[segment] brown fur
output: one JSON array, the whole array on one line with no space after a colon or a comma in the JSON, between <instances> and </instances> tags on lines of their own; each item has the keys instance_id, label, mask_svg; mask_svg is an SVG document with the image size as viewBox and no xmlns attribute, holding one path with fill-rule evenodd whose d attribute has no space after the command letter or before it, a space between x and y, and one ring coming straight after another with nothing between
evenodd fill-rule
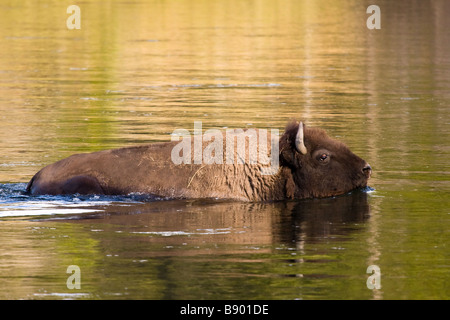
<instances>
[{"instance_id":1,"label":"brown fur","mask_svg":"<svg viewBox=\"0 0 450 320\"><path fill-rule=\"evenodd\" d=\"M32 194L119 194L140 193L166 198L209 198L232 199L246 201L262 201L336 196L360 187L365 187L371 171L366 162L354 154L341 142L329 138L323 130L305 127L304 131L307 154L303 155L297 152L294 144L298 126L298 122L291 122L287 126L283 135L279 138L280 166L277 173L272 175L261 175L261 168L270 166L258 163L250 164L248 160L243 164L201 164L173 164L170 151L180 142L159 143L141 146L74 155L43 168L32 178L27 187L27 191ZM329 153L329 162L325 165L316 157L323 153ZM203 150L208 143L203 141ZM270 155L270 142L268 142L268 150Z\"/></svg>"}]
</instances>

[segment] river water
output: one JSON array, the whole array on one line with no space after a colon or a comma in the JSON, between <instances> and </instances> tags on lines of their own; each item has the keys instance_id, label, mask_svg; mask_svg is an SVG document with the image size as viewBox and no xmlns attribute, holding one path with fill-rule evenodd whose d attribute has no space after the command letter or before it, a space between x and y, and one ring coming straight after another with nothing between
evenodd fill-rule
<instances>
[{"instance_id":1,"label":"river water","mask_svg":"<svg viewBox=\"0 0 450 320\"><path fill-rule=\"evenodd\" d=\"M445 299L449 299L450 141L450 3L446 1L375 1L380 9L381 29L367 29L369 1L251 1L83 1L80 5L81 29L67 29L67 3L59 1L3 1L0 5L0 245L0 299ZM72 154L169 140L175 128L194 129L194 121L201 121L203 129L258 128L281 130L292 117L325 129L372 165L373 173L369 188L335 198L267 203L245 203L214 200L155 201L139 194L120 197L80 196L24 196L27 181L42 167ZM382 286L371 290L366 282L370 276ZM378 266L380 273L366 272L372 265ZM80 269L72 275L66 271L73 265ZM80 289L70 287L77 282Z\"/></svg>"}]
</instances>

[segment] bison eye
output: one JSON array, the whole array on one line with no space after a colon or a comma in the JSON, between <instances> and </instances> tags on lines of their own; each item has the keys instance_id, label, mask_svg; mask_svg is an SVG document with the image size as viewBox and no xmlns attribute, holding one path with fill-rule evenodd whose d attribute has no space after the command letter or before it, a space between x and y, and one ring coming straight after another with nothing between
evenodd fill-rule
<instances>
[{"instance_id":1,"label":"bison eye","mask_svg":"<svg viewBox=\"0 0 450 320\"><path fill-rule=\"evenodd\" d=\"M320 153L317 158L317 159L320 163L325 164L329 162L330 158L328 154L326 153Z\"/></svg>"},{"instance_id":2,"label":"bison eye","mask_svg":"<svg viewBox=\"0 0 450 320\"><path fill-rule=\"evenodd\" d=\"M313 154L313 159L315 159L319 164L324 165L328 164L329 163L331 158L331 152L325 149L319 149L321 150L316 150Z\"/></svg>"}]
</instances>

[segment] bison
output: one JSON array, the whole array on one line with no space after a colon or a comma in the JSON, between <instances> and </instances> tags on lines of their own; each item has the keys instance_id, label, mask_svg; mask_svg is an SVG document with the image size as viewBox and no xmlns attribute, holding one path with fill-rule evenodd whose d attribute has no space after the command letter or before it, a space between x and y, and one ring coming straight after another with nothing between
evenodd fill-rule
<instances>
[{"instance_id":1,"label":"bison","mask_svg":"<svg viewBox=\"0 0 450 320\"><path fill-rule=\"evenodd\" d=\"M26 187L27 192L32 195L86 194L125 195L135 193L148 195L155 198L174 199L212 198L248 201L270 201L290 199L320 198L341 195L358 188L366 187L372 171L368 163L350 151L346 145L329 137L323 129L306 127L302 122L290 121L281 136L268 135L267 145L259 144L259 148L267 148L279 165L273 174L263 173L269 164L256 161L242 161L249 157L249 149L237 156L245 159L228 163L218 161L206 163L187 161L180 163L173 161L174 150L179 148L181 142L174 141L81 154L76 154L45 167L35 174ZM226 144L229 140L195 135L190 143L194 146L200 144L206 152L208 140ZM237 137L245 135L245 141L249 141L248 131L240 130ZM195 150L181 150L185 152L191 152L194 157ZM225 157L225 154L216 154L216 158ZM261 130L255 131L257 136L261 135ZM232 152L239 153L233 145Z\"/></svg>"}]
</instances>

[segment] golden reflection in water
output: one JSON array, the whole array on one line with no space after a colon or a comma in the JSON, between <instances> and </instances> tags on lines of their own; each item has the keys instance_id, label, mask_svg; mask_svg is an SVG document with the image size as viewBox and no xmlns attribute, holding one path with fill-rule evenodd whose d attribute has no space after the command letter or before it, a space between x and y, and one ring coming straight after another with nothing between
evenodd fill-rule
<instances>
[{"instance_id":1,"label":"golden reflection in water","mask_svg":"<svg viewBox=\"0 0 450 320\"><path fill-rule=\"evenodd\" d=\"M0 181L25 182L38 167L78 151L88 151L152 141L167 141L175 127L191 128L194 120L202 120L204 128L242 127L283 128L287 120L293 116L300 117L311 125L319 125L342 137L375 167L379 167L379 155L374 151L382 149L384 132L395 120L395 129L404 136L396 147L407 153L409 137L417 131L417 126L427 128L430 142L444 128L439 101L428 99L432 93L446 94L431 87L433 83L448 83L448 73L439 66L446 61L449 43L445 20L441 13L449 9L445 1L435 1L431 7L416 1L405 7L383 1L383 29L373 32L365 28L365 4L359 2L307 1L264 1L260 2L218 1L135 2L131 3L86 1L81 6L83 23L81 30L68 30L65 23L67 16L65 4L59 1L23 2L7 1L2 6L0 24L0 73L1 89L0 108L2 125L0 131L1 162ZM424 112L427 120L419 122L407 115L417 111ZM410 32L405 16L413 22L414 32ZM399 116L387 117L394 105Z\"/></svg>"}]
</instances>

